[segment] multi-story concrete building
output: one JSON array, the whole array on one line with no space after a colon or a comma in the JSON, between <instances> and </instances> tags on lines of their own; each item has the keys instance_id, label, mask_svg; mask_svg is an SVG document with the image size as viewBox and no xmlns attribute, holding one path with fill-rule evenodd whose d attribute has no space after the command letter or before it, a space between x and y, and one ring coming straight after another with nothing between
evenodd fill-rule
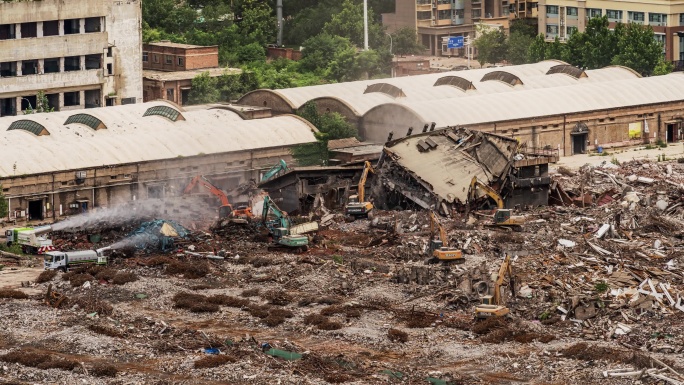
<instances>
[{"instance_id":1,"label":"multi-story concrete building","mask_svg":"<svg viewBox=\"0 0 684 385\"><path fill-rule=\"evenodd\" d=\"M474 36L477 23L499 24L508 29L509 19L522 18L536 19L537 0L395 0L395 12L381 15L383 24L392 32L404 27L410 27L416 29L421 42L430 50L430 54L439 56L464 55L465 49L449 49L447 46L448 36Z\"/></svg>"},{"instance_id":2,"label":"multi-story concrete building","mask_svg":"<svg viewBox=\"0 0 684 385\"><path fill-rule=\"evenodd\" d=\"M66 110L134 103L142 101L141 22L141 1L87 0L65 2L61 0L44 0L14 2L0 1L0 116L15 115L27 109L36 108L38 92L46 93L49 106L57 110Z\"/></svg>"},{"instance_id":3,"label":"multi-story concrete building","mask_svg":"<svg viewBox=\"0 0 684 385\"><path fill-rule=\"evenodd\" d=\"M588 19L599 16L607 16L612 29L618 23L634 23L652 26L658 40L663 43L665 60L672 61L684 60L684 3L669 0L657 1L640 0L634 1L623 1L589 0L583 1L571 0L539 0L539 33L544 34L549 41L557 37L562 41L567 40L575 30L584 32Z\"/></svg>"}]
</instances>

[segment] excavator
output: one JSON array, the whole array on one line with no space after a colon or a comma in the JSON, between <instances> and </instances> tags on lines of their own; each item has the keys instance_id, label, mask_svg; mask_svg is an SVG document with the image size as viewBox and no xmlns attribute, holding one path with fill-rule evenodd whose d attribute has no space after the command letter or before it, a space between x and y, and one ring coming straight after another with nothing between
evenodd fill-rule
<instances>
[{"instance_id":1,"label":"excavator","mask_svg":"<svg viewBox=\"0 0 684 385\"><path fill-rule=\"evenodd\" d=\"M286 212L279 209L275 203L271 200L269 196L265 196L262 213L262 222L269 232L269 238L272 238L273 244L269 247L269 251L279 251L277 250L293 251L299 253L305 252L308 248L309 241L307 235L295 234L291 234L291 222ZM276 218L271 220L267 217L271 212Z\"/></svg>"},{"instance_id":2,"label":"excavator","mask_svg":"<svg viewBox=\"0 0 684 385\"><path fill-rule=\"evenodd\" d=\"M507 275L509 279L509 284L513 297L515 296L515 287L512 272L512 265L510 256L506 254L503 262L499 270L494 286L494 295L486 295L481 297L481 304L475 307L475 315L476 319L484 319L492 317L500 317L509 314L510 310L505 306L503 304L501 293L501 288Z\"/></svg>"},{"instance_id":3,"label":"excavator","mask_svg":"<svg viewBox=\"0 0 684 385\"><path fill-rule=\"evenodd\" d=\"M272 167L269 171L264 174L260 181L260 183L266 182L267 181L276 176L282 172L287 172L289 169L285 161L281 159L277 164Z\"/></svg>"},{"instance_id":4,"label":"excavator","mask_svg":"<svg viewBox=\"0 0 684 385\"><path fill-rule=\"evenodd\" d=\"M372 203L365 201L365 186L369 171L375 173L369 161L365 161L364 168L358 185L357 194L351 195L345 208L345 214L353 220L360 218L365 218L372 219L372 211L374 207Z\"/></svg>"},{"instance_id":5,"label":"excavator","mask_svg":"<svg viewBox=\"0 0 684 385\"><path fill-rule=\"evenodd\" d=\"M246 221L254 217L250 206L243 209L234 209L232 205L230 204L226 193L214 185L205 177L201 175L197 175L186 187L183 193L185 195L190 194L197 185L199 185L207 189L212 194L216 196L220 199L221 205L219 208L219 218L221 219L230 218L237 221Z\"/></svg>"},{"instance_id":6,"label":"excavator","mask_svg":"<svg viewBox=\"0 0 684 385\"><path fill-rule=\"evenodd\" d=\"M513 216L510 209L504 209L504 202L500 195L496 191L486 184L482 182L481 183L475 175L471 181L468 192L466 208L466 219L468 215L471 202L476 199L476 192L479 187L488 197L494 200L497 205L497 209L494 214L492 223L487 224L484 226L507 228L513 230L520 231L525 223L526 219L524 216Z\"/></svg>"},{"instance_id":7,"label":"excavator","mask_svg":"<svg viewBox=\"0 0 684 385\"><path fill-rule=\"evenodd\" d=\"M430 263L436 263L440 261L445 262L454 262L460 264L465 262L462 251L456 248L449 247L447 233L439 221L437 215L434 211L430 211L430 238L428 251L431 257L425 262ZM439 235L439 239L434 239L437 232Z\"/></svg>"}]
</instances>

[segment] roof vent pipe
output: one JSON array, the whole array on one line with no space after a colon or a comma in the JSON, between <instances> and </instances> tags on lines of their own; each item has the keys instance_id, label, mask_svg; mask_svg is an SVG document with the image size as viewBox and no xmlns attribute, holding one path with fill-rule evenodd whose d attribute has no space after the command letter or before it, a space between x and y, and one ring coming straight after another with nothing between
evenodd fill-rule
<instances>
[{"instance_id":1,"label":"roof vent pipe","mask_svg":"<svg viewBox=\"0 0 684 385\"><path fill-rule=\"evenodd\" d=\"M407 137L411 135L413 130L413 127L409 127L408 131L406 135Z\"/></svg>"},{"instance_id":2,"label":"roof vent pipe","mask_svg":"<svg viewBox=\"0 0 684 385\"><path fill-rule=\"evenodd\" d=\"M430 126L430 131L434 131L435 127L436 127L436 123L434 122L432 122Z\"/></svg>"},{"instance_id":3,"label":"roof vent pipe","mask_svg":"<svg viewBox=\"0 0 684 385\"><path fill-rule=\"evenodd\" d=\"M388 136L387 141L388 142L390 142L392 139L394 134L393 131L391 131Z\"/></svg>"},{"instance_id":4,"label":"roof vent pipe","mask_svg":"<svg viewBox=\"0 0 684 385\"><path fill-rule=\"evenodd\" d=\"M423 128L422 134L423 133L427 132L429 125L427 124L425 124Z\"/></svg>"}]
</instances>

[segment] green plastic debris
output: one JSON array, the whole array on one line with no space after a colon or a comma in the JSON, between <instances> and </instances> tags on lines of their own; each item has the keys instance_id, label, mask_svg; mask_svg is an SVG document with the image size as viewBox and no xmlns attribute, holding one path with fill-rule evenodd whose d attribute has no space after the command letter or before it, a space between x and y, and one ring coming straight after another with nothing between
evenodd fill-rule
<instances>
[{"instance_id":1,"label":"green plastic debris","mask_svg":"<svg viewBox=\"0 0 684 385\"><path fill-rule=\"evenodd\" d=\"M302 355L294 352L290 352L271 348L267 351L265 353L270 356L279 357L289 361L293 361L298 360L302 358Z\"/></svg>"},{"instance_id":2,"label":"green plastic debris","mask_svg":"<svg viewBox=\"0 0 684 385\"><path fill-rule=\"evenodd\" d=\"M87 317L92 318L94 318L98 316L98 313L96 312L92 312L94 313L87 314Z\"/></svg>"},{"instance_id":3,"label":"green plastic debris","mask_svg":"<svg viewBox=\"0 0 684 385\"><path fill-rule=\"evenodd\" d=\"M403 377L403 373L396 371L397 372L387 369L381 372L382 374L386 374L390 376L392 378L398 379L402 379Z\"/></svg>"},{"instance_id":4,"label":"green plastic debris","mask_svg":"<svg viewBox=\"0 0 684 385\"><path fill-rule=\"evenodd\" d=\"M447 381L435 378L428 377L427 380L430 383L436 385L448 385L448 383Z\"/></svg>"},{"instance_id":5,"label":"green plastic debris","mask_svg":"<svg viewBox=\"0 0 684 385\"><path fill-rule=\"evenodd\" d=\"M137 293L135 296L136 299L143 299L147 298L147 295L143 293Z\"/></svg>"}]
</instances>

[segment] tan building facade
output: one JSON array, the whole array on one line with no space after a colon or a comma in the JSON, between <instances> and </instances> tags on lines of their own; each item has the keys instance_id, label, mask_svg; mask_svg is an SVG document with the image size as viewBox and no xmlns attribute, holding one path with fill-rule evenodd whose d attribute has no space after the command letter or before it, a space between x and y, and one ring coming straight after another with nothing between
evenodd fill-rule
<instances>
[{"instance_id":1,"label":"tan building facade","mask_svg":"<svg viewBox=\"0 0 684 385\"><path fill-rule=\"evenodd\" d=\"M136 103L142 100L141 29L141 1L87 0L67 2L56 0L0 2L0 116L14 115L36 107L38 92L45 92L50 107L56 110L66 110Z\"/></svg>"},{"instance_id":2,"label":"tan building facade","mask_svg":"<svg viewBox=\"0 0 684 385\"><path fill-rule=\"evenodd\" d=\"M634 23L651 26L655 33L656 39L664 45L664 58L668 61L679 61L684 60L684 37L679 37L678 33L684 34L684 3L666 0L656 1L612 1L596 0L578 1L556 0L539 0L539 33L544 34L549 41L557 37L562 41L567 40L575 30L584 32L588 19L599 16L607 16L612 29L618 22L625 23Z\"/></svg>"},{"instance_id":3,"label":"tan building facade","mask_svg":"<svg viewBox=\"0 0 684 385\"><path fill-rule=\"evenodd\" d=\"M415 28L418 34L419 40L428 49L430 55L445 56L465 56L465 49L450 49L447 45L448 38L458 36L474 36L477 23L498 24L508 29L510 19L519 18L536 18L537 1L523 0L395 0L395 13L382 14L382 23L392 32L405 27Z\"/></svg>"}]
</instances>

